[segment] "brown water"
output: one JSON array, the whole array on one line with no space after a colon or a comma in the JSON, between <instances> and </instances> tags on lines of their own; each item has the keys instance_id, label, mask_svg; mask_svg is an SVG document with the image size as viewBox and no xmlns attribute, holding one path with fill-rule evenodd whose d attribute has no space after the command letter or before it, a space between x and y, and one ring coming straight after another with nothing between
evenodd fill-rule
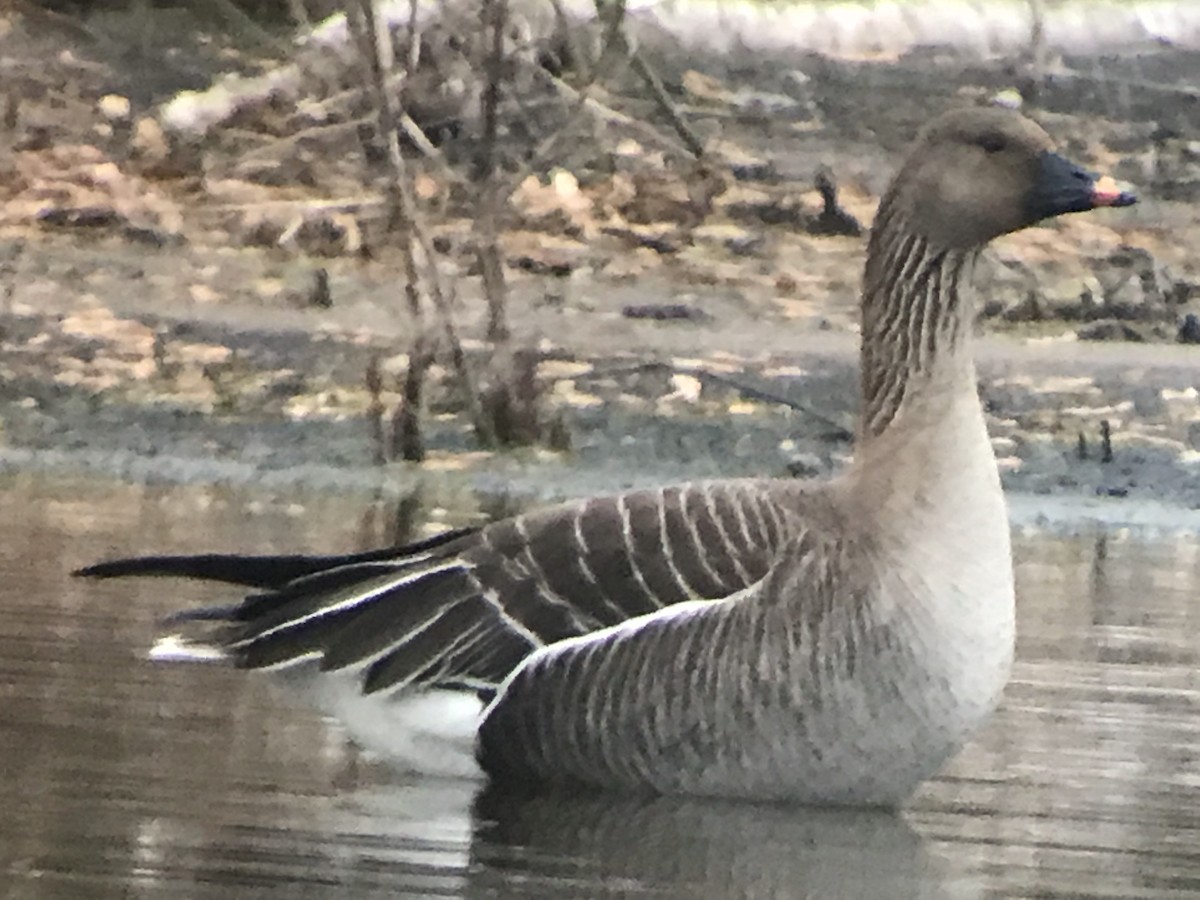
<instances>
[{"instance_id":1,"label":"brown water","mask_svg":"<svg viewBox=\"0 0 1200 900\"><path fill-rule=\"evenodd\" d=\"M213 597L212 589L159 581L99 585L73 581L66 572L98 557L141 550L331 550L380 543L396 533L392 506L350 497L292 495L289 501L214 488L151 488L6 476L0 479L0 896L12 898L434 896L507 897L1176 897L1200 895L1200 538L1159 533L1153 539L1109 530L1060 537L1026 529L1017 535L1020 640L1015 676L1002 708L975 742L899 816L699 802L511 797L453 782L405 780L358 757L332 729L259 678L218 668L158 665L143 659L159 617L179 604ZM488 513L438 497L405 510L456 525Z\"/></svg>"}]
</instances>

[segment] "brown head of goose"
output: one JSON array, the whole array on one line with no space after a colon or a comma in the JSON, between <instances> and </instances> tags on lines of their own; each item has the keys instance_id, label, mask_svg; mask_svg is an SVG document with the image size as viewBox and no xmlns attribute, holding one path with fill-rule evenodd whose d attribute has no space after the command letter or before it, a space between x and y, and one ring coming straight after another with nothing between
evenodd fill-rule
<instances>
[{"instance_id":1,"label":"brown head of goose","mask_svg":"<svg viewBox=\"0 0 1200 900\"><path fill-rule=\"evenodd\" d=\"M844 476L828 482L752 479L687 484L566 503L399 549L332 557L152 557L103 563L83 571L91 576L182 575L260 588L237 605L179 615L215 623L199 643L172 637L159 645L160 657L228 658L242 667L279 669L303 684L366 745L407 766L442 773L662 792L866 805L896 805L958 749L992 709L1008 677L1014 639L1012 570L1005 508L976 390L970 344L974 309L969 276L977 254L991 239L1055 215L1135 202L1133 197L1057 156L1044 130L1011 110L981 109L944 114L924 131L881 204L870 240L863 289L861 424L855 462Z\"/></svg>"}]
</instances>

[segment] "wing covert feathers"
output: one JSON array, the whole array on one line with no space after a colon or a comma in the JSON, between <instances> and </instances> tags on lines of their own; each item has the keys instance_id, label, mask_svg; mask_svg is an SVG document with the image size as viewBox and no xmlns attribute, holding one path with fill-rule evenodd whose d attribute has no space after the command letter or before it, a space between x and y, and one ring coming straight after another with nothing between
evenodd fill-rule
<instances>
[{"instance_id":1,"label":"wing covert feathers","mask_svg":"<svg viewBox=\"0 0 1200 900\"><path fill-rule=\"evenodd\" d=\"M789 515L777 499L780 483L746 480L695 484L588 499L530 512L476 529L451 532L408 547L341 556L247 556L151 557L100 563L78 573L87 576L176 575L261 588L233 606L181 612L172 621L209 623L201 641L247 668L281 667L316 658L322 670L360 672L364 692L394 690L414 685L494 690L533 650L686 602L725 598L764 578L787 531Z\"/></svg>"}]
</instances>

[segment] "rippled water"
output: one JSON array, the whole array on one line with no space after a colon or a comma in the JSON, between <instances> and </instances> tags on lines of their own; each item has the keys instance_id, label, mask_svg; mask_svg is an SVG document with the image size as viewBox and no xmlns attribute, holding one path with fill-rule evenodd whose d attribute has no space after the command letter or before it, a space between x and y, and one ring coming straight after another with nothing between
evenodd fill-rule
<instances>
[{"instance_id":1,"label":"rippled water","mask_svg":"<svg viewBox=\"0 0 1200 900\"><path fill-rule=\"evenodd\" d=\"M317 495L283 500L221 490L135 487L21 477L0 479L0 886L5 897L453 896L500 897L678 896L683 897L1174 897L1200 894L1200 540L1193 536L1140 537L1110 530L1061 537L1024 529L1017 537L1020 636L1016 672L1002 708L975 742L899 816L672 800L525 798L439 781L406 780L357 756L334 730L257 677L213 667L163 666L144 659L160 615L213 590L163 581L97 585L69 579L68 570L103 556L154 549L328 550L378 544L395 536L393 509L361 499ZM452 525L489 512L462 508L431 511ZM410 502L405 516L431 514Z\"/></svg>"}]
</instances>

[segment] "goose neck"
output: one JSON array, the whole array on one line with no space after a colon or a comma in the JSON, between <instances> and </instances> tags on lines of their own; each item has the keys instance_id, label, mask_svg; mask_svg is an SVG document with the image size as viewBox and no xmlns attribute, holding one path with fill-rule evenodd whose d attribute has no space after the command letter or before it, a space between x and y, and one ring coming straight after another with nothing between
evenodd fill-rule
<instances>
[{"instance_id":1,"label":"goose neck","mask_svg":"<svg viewBox=\"0 0 1200 900\"><path fill-rule=\"evenodd\" d=\"M862 440L871 440L904 418L903 410L927 397L944 395L948 391L968 391L974 396L974 373L970 350L975 307L970 280L979 249L937 247L909 226L899 214L884 212L879 218L870 243L864 277L862 308Z\"/></svg>"}]
</instances>

